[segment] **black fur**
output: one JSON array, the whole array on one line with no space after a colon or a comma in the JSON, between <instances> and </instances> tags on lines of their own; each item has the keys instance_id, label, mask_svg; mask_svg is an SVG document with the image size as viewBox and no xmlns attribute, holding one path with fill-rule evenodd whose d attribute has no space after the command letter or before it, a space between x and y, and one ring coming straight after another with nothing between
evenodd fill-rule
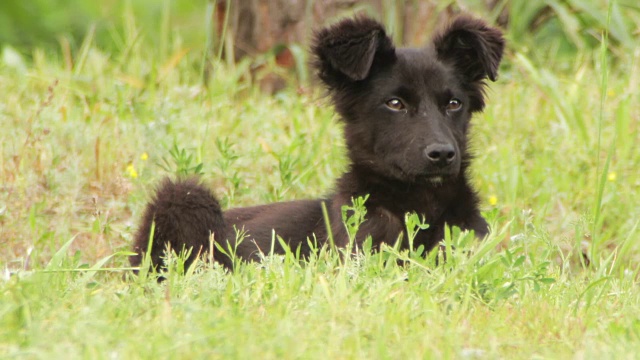
<instances>
[{"instance_id":1,"label":"black fur","mask_svg":"<svg viewBox=\"0 0 640 360\"><path fill-rule=\"evenodd\" d=\"M477 19L463 15L435 35L431 43L422 48L396 48L379 22L366 17L347 19L317 32L313 43L314 67L328 90L334 105L345 125L344 132L351 164L349 169L337 182L336 192L324 199L295 201L221 211L218 203L208 190L193 180L165 181L147 208L133 248L139 254L147 249L151 223L155 220L156 225L151 256L154 264L160 264L159 256L168 242L173 249L192 248L191 262L199 251L208 249L210 232L224 247L235 242L237 228L246 230L247 236L237 247L236 255L248 260L258 260L260 252L267 253L271 250L273 233L282 237L292 249L308 255L310 238L322 245L328 238L320 203L326 202L332 233L337 246L348 246L348 236L341 219L342 206L350 205L353 197L369 195L366 218L355 239L358 244L371 234L376 249L383 243L393 244L405 229L404 217L407 212L415 212L425 217L431 227L418 233L413 245L431 249L443 238L445 223L471 230L481 239L488 233L488 226L478 210L478 198L468 180L468 167L471 160L467 143L471 114L484 108L485 79L495 80L504 47L504 41L500 31ZM230 267L228 258L216 252L214 259ZM141 254L132 258L132 265L140 265ZM273 249L280 254L283 250L276 241Z\"/></svg>"},{"instance_id":2,"label":"black fur","mask_svg":"<svg viewBox=\"0 0 640 360\"><path fill-rule=\"evenodd\" d=\"M197 256L209 250L209 237L214 231L217 238L225 238L223 215L218 202L209 190L200 185L196 179L190 179L173 182L169 179L165 179L158 189L154 198L147 206L139 229L136 235L133 249L138 255L130 256L130 261L133 266L139 266L142 261L142 253L147 252L149 238L153 227L153 241L150 256L153 264L159 264L168 244L176 252L192 249L186 262L191 263Z\"/></svg>"}]
</instances>

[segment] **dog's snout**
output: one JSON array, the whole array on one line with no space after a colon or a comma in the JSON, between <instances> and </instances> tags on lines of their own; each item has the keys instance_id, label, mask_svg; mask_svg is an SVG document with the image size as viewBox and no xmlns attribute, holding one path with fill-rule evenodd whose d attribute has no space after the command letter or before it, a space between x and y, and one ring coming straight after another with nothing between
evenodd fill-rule
<instances>
[{"instance_id":1,"label":"dog's snout","mask_svg":"<svg viewBox=\"0 0 640 360\"><path fill-rule=\"evenodd\" d=\"M456 152L454 146L451 144L432 144L427 146L424 152L427 158L432 164L440 167L444 167L449 165L453 163L456 157Z\"/></svg>"}]
</instances>

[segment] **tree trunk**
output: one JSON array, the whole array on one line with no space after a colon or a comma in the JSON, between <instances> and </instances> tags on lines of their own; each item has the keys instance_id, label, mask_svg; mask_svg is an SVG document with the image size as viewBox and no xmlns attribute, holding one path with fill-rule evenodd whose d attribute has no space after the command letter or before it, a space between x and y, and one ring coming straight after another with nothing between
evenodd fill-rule
<instances>
[{"instance_id":1,"label":"tree trunk","mask_svg":"<svg viewBox=\"0 0 640 360\"><path fill-rule=\"evenodd\" d=\"M346 0L212 0L215 5L216 38L219 42L214 46L220 46L226 16L227 18L227 39L224 43L231 46L224 46L224 58L236 61L248 56L253 57L270 52L274 53L276 64L284 68L293 68L297 59L293 56L290 45L298 44L306 51L313 29L323 25L341 17L363 12L379 19L386 24L390 35L401 45L420 45L426 43L435 27L447 21L455 13L450 5L439 13L437 0L400 0L396 1L376 0L364 1ZM261 79L261 87L268 92L277 91L286 85L284 78L270 74Z\"/></svg>"}]
</instances>

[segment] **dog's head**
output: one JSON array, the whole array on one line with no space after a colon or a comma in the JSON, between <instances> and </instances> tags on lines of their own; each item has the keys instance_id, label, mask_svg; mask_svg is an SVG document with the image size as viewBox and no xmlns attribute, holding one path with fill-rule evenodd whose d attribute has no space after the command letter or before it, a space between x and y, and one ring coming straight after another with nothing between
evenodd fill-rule
<instances>
[{"instance_id":1,"label":"dog's head","mask_svg":"<svg viewBox=\"0 0 640 360\"><path fill-rule=\"evenodd\" d=\"M504 46L504 40L500 31L477 19L467 16L460 16L433 37L431 42L422 48L396 48L380 23L367 17L348 19L316 32L312 50L315 56L314 66L320 78L328 88L336 108L345 122L345 134L350 157L354 165L366 168L382 176L408 182L426 182L439 183L458 176L462 165L467 162L467 130L472 113L483 110L485 79L495 81Z\"/></svg>"}]
</instances>

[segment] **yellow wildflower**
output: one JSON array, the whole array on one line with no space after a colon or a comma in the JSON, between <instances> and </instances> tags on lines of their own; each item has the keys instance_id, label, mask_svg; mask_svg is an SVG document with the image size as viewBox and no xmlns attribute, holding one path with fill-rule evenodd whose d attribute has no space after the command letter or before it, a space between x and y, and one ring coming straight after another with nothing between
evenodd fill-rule
<instances>
[{"instance_id":1,"label":"yellow wildflower","mask_svg":"<svg viewBox=\"0 0 640 360\"><path fill-rule=\"evenodd\" d=\"M613 182L616 180L617 176L616 172L610 172L607 177L608 181Z\"/></svg>"},{"instance_id":2,"label":"yellow wildflower","mask_svg":"<svg viewBox=\"0 0 640 360\"><path fill-rule=\"evenodd\" d=\"M138 177L138 174L133 164L129 164L126 169L126 171L129 176L130 177L134 179Z\"/></svg>"},{"instance_id":3,"label":"yellow wildflower","mask_svg":"<svg viewBox=\"0 0 640 360\"><path fill-rule=\"evenodd\" d=\"M143 152L140 157L140 159L144 161L148 160L148 154L145 152Z\"/></svg>"},{"instance_id":4,"label":"yellow wildflower","mask_svg":"<svg viewBox=\"0 0 640 360\"><path fill-rule=\"evenodd\" d=\"M493 195L491 195L488 200L490 205L493 206L494 206L498 203L498 199L497 196Z\"/></svg>"}]
</instances>

